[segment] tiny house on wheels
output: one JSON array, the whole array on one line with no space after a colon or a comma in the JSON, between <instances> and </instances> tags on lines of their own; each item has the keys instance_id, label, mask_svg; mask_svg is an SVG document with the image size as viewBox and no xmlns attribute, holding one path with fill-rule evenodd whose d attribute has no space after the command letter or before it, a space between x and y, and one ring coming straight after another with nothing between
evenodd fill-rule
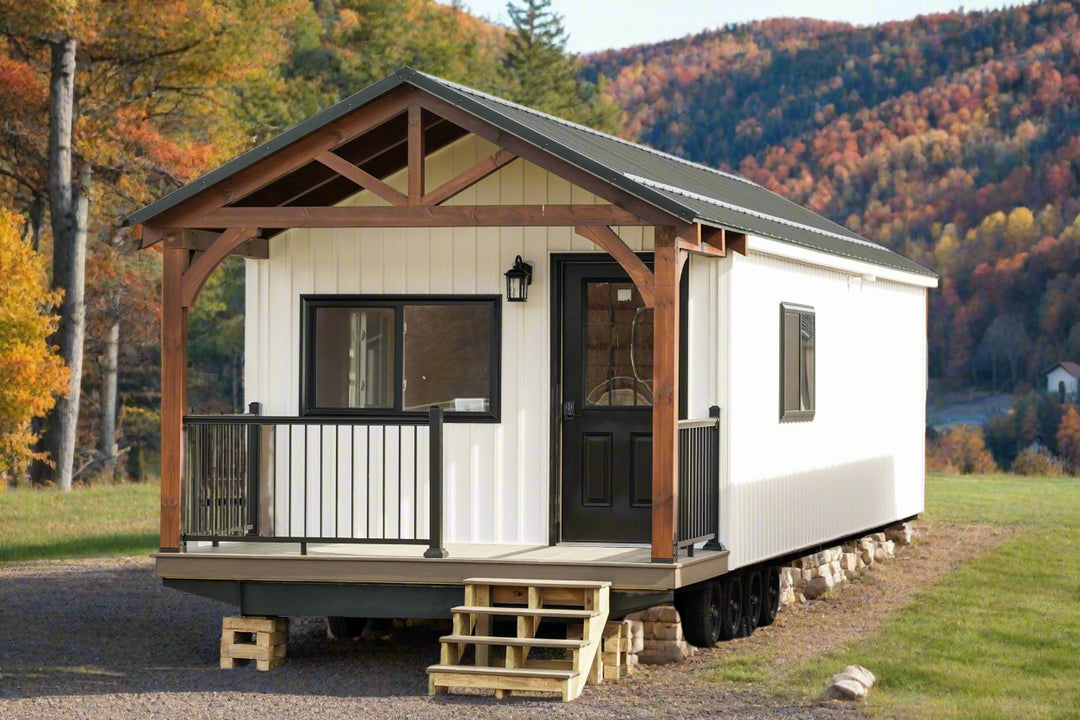
<instances>
[{"instance_id":1,"label":"tiny house on wheels","mask_svg":"<svg viewBox=\"0 0 1080 720\"><path fill-rule=\"evenodd\" d=\"M690 641L706 646L774 614L780 562L918 515L923 509L927 291L938 282L933 272L749 181L405 68L134 214L128 220L143 248L161 244L163 256L161 547L155 569L167 586L238 605L241 616L458 617L459 637L486 629L481 605L502 604L494 587L528 589L529 604L516 617L560 616L542 606L546 587L550 605L578 596L587 612L616 616L674 598ZM186 414L187 316L209 274L229 255L246 257L244 390L250 413L223 417Z\"/></svg>"}]
</instances>

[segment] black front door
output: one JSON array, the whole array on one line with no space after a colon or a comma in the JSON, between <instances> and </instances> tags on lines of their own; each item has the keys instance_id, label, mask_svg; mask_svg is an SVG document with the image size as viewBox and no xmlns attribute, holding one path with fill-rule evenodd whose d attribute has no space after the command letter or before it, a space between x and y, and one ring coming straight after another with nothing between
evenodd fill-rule
<instances>
[{"instance_id":1,"label":"black front door","mask_svg":"<svg viewBox=\"0 0 1080 720\"><path fill-rule=\"evenodd\" d=\"M652 397L653 311L644 307L639 291L617 263L565 261L561 265L561 356L562 500L562 541L649 542L651 525Z\"/></svg>"}]
</instances>

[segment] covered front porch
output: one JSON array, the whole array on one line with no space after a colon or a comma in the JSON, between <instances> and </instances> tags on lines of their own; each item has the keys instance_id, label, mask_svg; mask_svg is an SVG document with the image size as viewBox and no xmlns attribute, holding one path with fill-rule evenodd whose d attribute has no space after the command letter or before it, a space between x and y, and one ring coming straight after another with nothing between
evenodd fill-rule
<instances>
[{"instance_id":1,"label":"covered front porch","mask_svg":"<svg viewBox=\"0 0 1080 720\"><path fill-rule=\"evenodd\" d=\"M588 158L546 139L515 106L493 108L492 101L406 69L133 217L144 247L163 240L162 487L159 575L181 579L193 571L247 577L280 572L280 579L316 581L320 573L354 582L391 582L395 572L452 584L468 577L547 569L567 578L602 567L627 588L675 588L722 573L726 555L719 549L721 420L700 397L680 420L680 282L691 254L711 263L745 244L745 235L698 222L694 214L655 189L626 190L634 175L613 176ZM293 263L282 314L269 302L261 308L263 326L246 343L266 366L304 342L320 307L336 307L349 298L367 308L348 332L365 339L377 315L401 340L410 308L427 298L462 306L488 303L502 342L492 341L492 374L503 376L507 349L520 357L536 351L520 342L528 327L549 333L559 319L535 301L513 315L490 279L501 277L506 251L543 260L533 281L553 288L551 231L562 228L572 240L564 250L601 252L625 277L625 292L651 315L648 375L634 380L648 388L643 451L648 473L636 467L640 492L632 501L648 522L647 542L630 548L599 538L586 547L561 543L558 515L567 447L558 434L575 412L558 377L549 385L521 370L488 393L460 393L429 411L405 389L398 343L383 387L351 381L343 412L328 411L310 377L316 351L281 363L283 374L266 373L248 415L186 416L187 316L209 274L231 253L262 262L287 255ZM514 530L502 527L494 542L452 543L474 517L459 518L463 504L479 500L447 489L448 480L487 462L494 466L513 452L517 468L548 501L534 507L520 494L510 523L544 512L547 544L507 542ZM384 276L393 256L411 273L414 249L425 269L422 281L402 280L406 292L393 292ZM463 260L487 275L437 291L438 272ZM333 266L334 293L321 292L313 281L293 278L308 260ZM328 235L326 257L297 231L361 232L343 241ZM515 167L524 168L520 186L504 180L488 193L482 184ZM497 437L485 458L460 458ZM626 239L635 227L649 233L648 245ZM299 405L277 404L278 394L298 394ZM375 263L360 254L373 243L381 250ZM248 275L265 284L275 280L272 270ZM502 436L467 428L510 427ZM541 353L557 362L557 342ZM359 360L347 373L369 372ZM550 233L539 245L533 230Z\"/></svg>"}]
</instances>

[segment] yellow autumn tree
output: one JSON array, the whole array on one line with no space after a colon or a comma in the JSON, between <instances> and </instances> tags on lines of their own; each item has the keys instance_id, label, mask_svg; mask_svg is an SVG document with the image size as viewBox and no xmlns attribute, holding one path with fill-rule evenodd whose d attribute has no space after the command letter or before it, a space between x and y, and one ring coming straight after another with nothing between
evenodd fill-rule
<instances>
[{"instance_id":1,"label":"yellow autumn tree","mask_svg":"<svg viewBox=\"0 0 1080 720\"><path fill-rule=\"evenodd\" d=\"M31 420L48 412L55 405L56 396L66 391L67 372L55 348L49 346L47 339L56 329L57 317L50 314L60 299L59 294L48 290L45 259L20 238L21 218L0 206L0 276L3 280L3 290L0 294L0 485L22 474L30 460L36 456L31 447L36 439L31 430Z\"/></svg>"}]
</instances>

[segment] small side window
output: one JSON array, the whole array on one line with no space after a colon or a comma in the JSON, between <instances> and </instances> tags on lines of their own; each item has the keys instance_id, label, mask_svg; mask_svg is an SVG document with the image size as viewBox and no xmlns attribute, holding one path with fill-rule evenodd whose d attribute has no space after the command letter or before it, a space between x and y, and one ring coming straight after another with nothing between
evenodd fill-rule
<instances>
[{"instance_id":1,"label":"small side window","mask_svg":"<svg viewBox=\"0 0 1080 720\"><path fill-rule=\"evenodd\" d=\"M815 379L815 313L812 308L782 302L780 316L780 421L812 420L814 416L816 406Z\"/></svg>"}]
</instances>

